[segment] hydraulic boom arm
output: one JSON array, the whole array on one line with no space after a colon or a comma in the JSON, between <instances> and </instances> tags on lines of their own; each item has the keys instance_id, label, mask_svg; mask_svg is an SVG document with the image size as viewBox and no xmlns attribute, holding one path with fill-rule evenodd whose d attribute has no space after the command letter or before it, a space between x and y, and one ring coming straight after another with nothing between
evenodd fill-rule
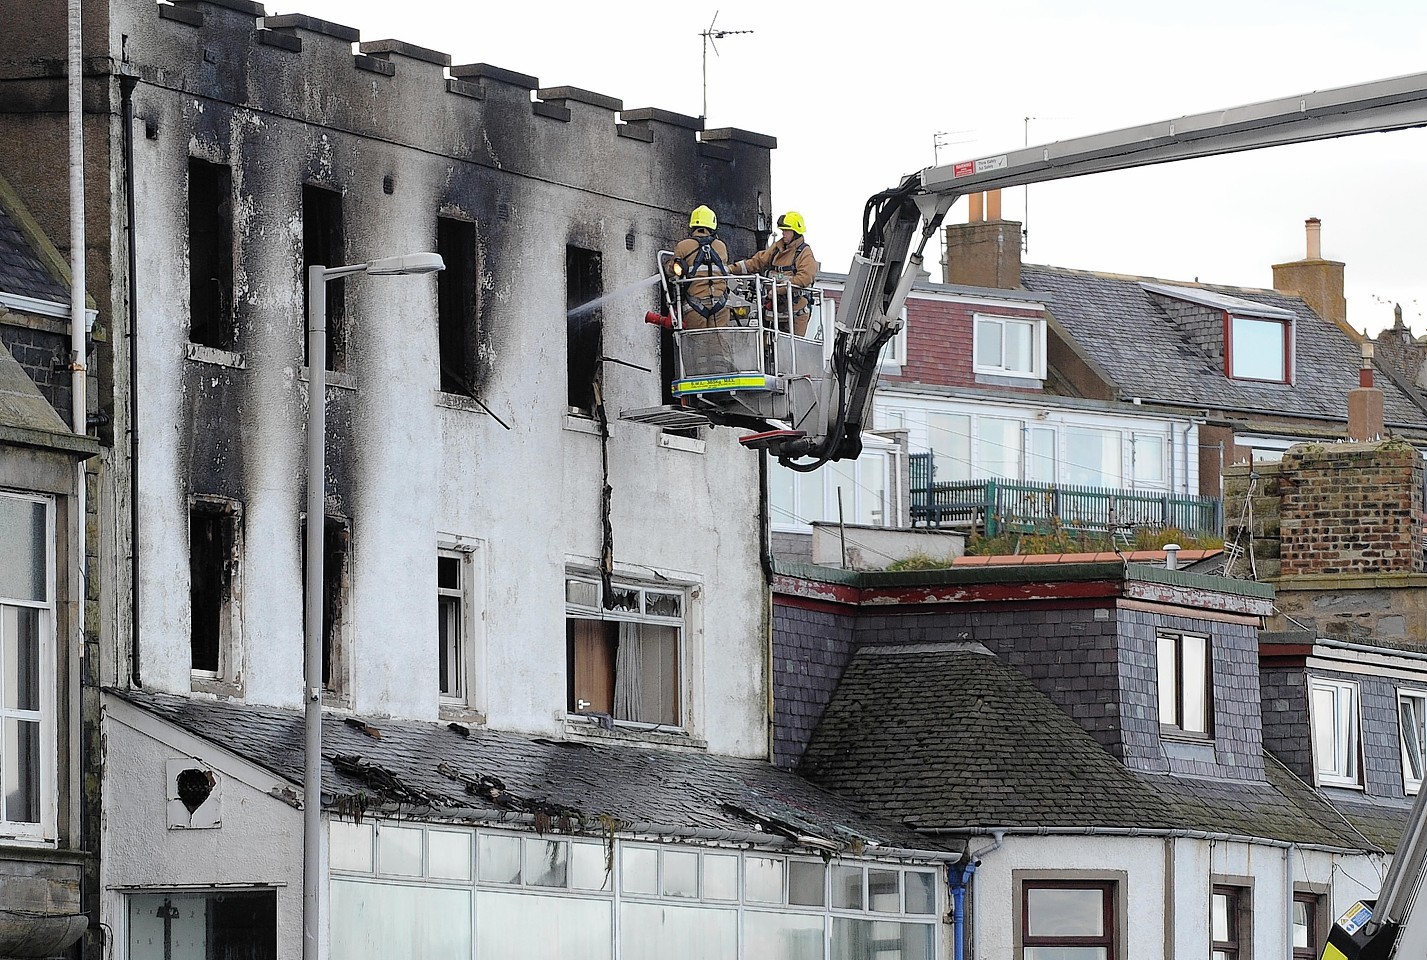
<instances>
[{"instance_id":1,"label":"hydraulic boom arm","mask_svg":"<svg viewBox=\"0 0 1427 960\"><path fill-rule=\"evenodd\" d=\"M1427 125L1427 72L1320 91L1190 116L924 169L867 201L862 239L840 301L831 362L816 423L803 435L770 447L783 464L807 471L833 459L855 458L861 451L860 431L871 415L880 350L901 329L901 310L914 281L924 278L922 251L958 197L975 192L1275 146Z\"/></svg>"}]
</instances>

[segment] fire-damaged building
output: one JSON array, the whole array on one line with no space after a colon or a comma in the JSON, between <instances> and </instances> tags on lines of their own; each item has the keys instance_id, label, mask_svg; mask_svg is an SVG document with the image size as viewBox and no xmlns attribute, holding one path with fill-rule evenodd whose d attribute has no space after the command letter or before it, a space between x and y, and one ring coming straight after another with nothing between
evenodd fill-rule
<instances>
[{"instance_id":1,"label":"fire-damaged building","mask_svg":"<svg viewBox=\"0 0 1427 960\"><path fill-rule=\"evenodd\" d=\"M320 603L324 730L320 907L324 956L359 957L935 957L950 953L943 863L965 845L921 837L770 764L769 601L758 458L725 429L666 431L617 416L664 401L669 334L642 322L657 297L651 273L699 203L716 208L729 250L746 256L766 239L772 138L618 100L396 41L362 42L356 29L239 0L99 0L84 3L84 120L90 291L97 305L94 417L102 454L91 473L95 565L82 652L92 689L81 717L88 789L74 816L83 822L90 957L298 956L304 919L304 776L304 609ZM64 3L0 0L0 170L53 238L65 221ZM312 364L325 373L324 516L311 516L305 501ZM428 276L353 275L313 284L306 268L367 264L412 253L439 253L446 269ZM305 591L307 525L321 523L321 597ZM325 304L325 350L307 349L308 290Z\"/></svg>"}]
</instances>

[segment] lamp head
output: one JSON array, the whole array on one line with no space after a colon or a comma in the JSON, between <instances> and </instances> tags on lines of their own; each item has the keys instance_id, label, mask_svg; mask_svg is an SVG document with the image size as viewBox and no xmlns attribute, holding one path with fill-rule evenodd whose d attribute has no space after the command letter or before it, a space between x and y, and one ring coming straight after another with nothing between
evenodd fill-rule
<instances>
[{"instance_id":1,"label":"lamp head","mask_svg":"<svg viewBox=\"0 0 1427 960\"><path fill-rule=\"evenodd\" d=\"M367 265L365 272L370 275L391 275L424 274L443 270L445 266L442 258L439 254L426 252L381 258L370 261Z\"/></svg>"}]
</instances>

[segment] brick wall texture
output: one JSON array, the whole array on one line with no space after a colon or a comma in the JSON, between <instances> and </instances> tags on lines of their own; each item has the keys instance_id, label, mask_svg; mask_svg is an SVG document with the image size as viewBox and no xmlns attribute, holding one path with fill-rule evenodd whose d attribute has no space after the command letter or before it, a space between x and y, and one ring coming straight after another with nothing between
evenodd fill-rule
<instances>
[{"instance_id":1,"label":"brick wall texture","mask_svg":"<svg viewBox=\"0 0 1427 960\"><path fill-rule=\"evenodd\" d=\"M1023 309L979 307L969 304L926 299L908 298L908 309L906 361L897 375L885 375L882 380L892 383L920 383L944 386L974 386L979 382L973 371L974 314L978 312L990 315L1014 317L1040 317L1040 311Z\"/></svg>"},{"instance_id":2,"label":"brick wall texture","mask_svg":"<svg viewBox=\"0 0 1427 960\"><path fill-rule=\"evenodd\" d=\"M1378 444L1305 445L1291 449L1281 461L1281 499L1279 517L1281 571L1283 575L1423 572L1427 569L1420 549L1423 502L1422 460L1406 443L1390 441Z\"/></svg>"}]
</instances>

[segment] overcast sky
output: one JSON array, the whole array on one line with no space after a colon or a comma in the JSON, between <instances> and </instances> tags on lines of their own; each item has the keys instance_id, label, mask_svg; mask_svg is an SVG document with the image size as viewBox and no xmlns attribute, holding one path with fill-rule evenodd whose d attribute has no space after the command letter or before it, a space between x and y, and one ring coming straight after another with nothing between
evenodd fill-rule
<instances>
[{"instance_id":1,"label":"overcast sky","mask_svg":"<svg viewBox=\"0 0 1427 960\"><path fill-rule=\"evenodd\" d=\"M921 167L1035 144L1350 83L1427 71L1427 4L1405 0L1295 0L1213 0L1169 5L1136 0L945 2L806 3L729 0L707 4L549 0L526 4L439 0L267 0L268 13L301 12L358 28L364 40L395 38L448 52L456 63L483 62L537 76L542 86L577 86L621 99L628 108L653 106L695 116L702 114L701 33L717 12L716 29L755 31L718 39L707 60L707 126L732 126L776 136L772 182L774 212L797 208L824 269L845 272L856 247L865 200ZM1163 278L1270 287L1270 264L1304 257L1304 219L1322 218L1324 257L1346 262L1349 322L1373 332L1390 323L1395 301L1418 334L1427 333L1427 131L1407 131L1195 161L1030 187L1006 192L1003 214L1028 224L1030 262ZM947 222L966 220L962 201Z\"/></svg>"}]
</instances>

